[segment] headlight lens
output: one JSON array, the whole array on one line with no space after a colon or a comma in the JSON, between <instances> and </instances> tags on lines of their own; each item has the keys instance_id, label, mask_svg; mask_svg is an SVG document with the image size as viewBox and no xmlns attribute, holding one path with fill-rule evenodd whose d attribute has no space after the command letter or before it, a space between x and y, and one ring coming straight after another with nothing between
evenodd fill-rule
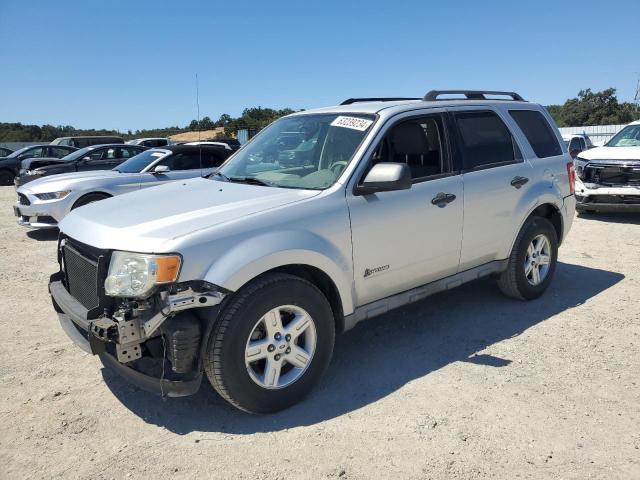
<instances>
[{"instance_id":1,"label":"headlight lens","mask_svg":"<svg viewBox=\"0 0 640 480\"><path fill-rule=\"evenodd\" d=\"M177 280L182 259L177 255L157 255L115 251L111 258L108 275L105 281L105 291L108 296L143 298L147 296L156 285L170 283Z\"/></svg>"},{"instance_id":2,"label":"headlight lens","mask_svg":"<svg viewBox=\"0 0 640 480\"><path fill-rule=\"evenodd\" d=\"M58 192L36 193L35 195L38 199L43 200L61 199L67 196L70 192L71 191L60 191Z\"/></svg>"},{"instance_id":3,"label":"headlight lens","mask_svg":"<svg viewBox=\"0 0 640 480\"><path fill-rule=\"evenodd\" d=\"M40 170L26 170L25 174L32 176L44 175L44 171Z\"/></svg>"}]
</instances>

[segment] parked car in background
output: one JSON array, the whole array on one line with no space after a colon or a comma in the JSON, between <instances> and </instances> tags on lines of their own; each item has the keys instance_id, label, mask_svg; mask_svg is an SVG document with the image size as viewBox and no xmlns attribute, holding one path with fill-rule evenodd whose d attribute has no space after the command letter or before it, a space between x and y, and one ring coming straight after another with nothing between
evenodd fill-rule
<instances>
[{"instance_id":1,"label":"parked car in background","mask_svg":"<svg viewBox=\"0 0 640 480\"><path fill-rule=\"evenodd\" d=\"M63 137L57 138L51 142L51 145L64 145L73 146L77 148L83 148L88 146L104 144L121 144L125 143L123 137L113 136L78 136L76 137Z\"/></svg>"},{"instance_id":2,"label":"parked car in background","mask_svg":"<svg viewBox=\"0 0 640 480\"><path fill-rule=\"evenodd\" d=\"M22 167L14 180L14 185L18 187L36 179L51 175L90 170L111 170L126 160L144 151L146 147L135 145L112 144L86 147L76 151L60 159L54 158L30 158L22 161Z\"/></svg>"},{"instance_id":3,"label":"parked car in background","mask_svg":"<svg viewBox=\"0 0 640 480\"><path fill-rule=\"evenodd\" d=\"M0 147L0 158L5 157L13 153L13 150L10 149L6 147Z\"/></svg>"},{"instance_id":4,"label":"parked car in background","mask_svg":"<svg viewBox=\"0 0 640 480\"><path fill-rule=\"evenodd\" d=\"M189 145L193 146L202 145L215 146L224 149L228 150L233 151L233 150L230 145L224 142L212 141L193 141L191 142L186 142L181 144L184 145Z\"/></svg>"},{"instance_id":5,"label":"parked car in background","mask_svg":"<svg viewBox=\"0 0 640 480\"><path fill-rule=\"evenodd\" d=\"M377 315L481 277L495 276L500 289L509 297L527 301L541 296L553 280L560 245L570 230L574 216L574 166L546 109L525 101L517 93L501 93L505 100L490 100L499 92L457 91L467 99L440 99L445 92L433 91L416 100L351 99L338 106L295 113L277 120L231 157L213 176L163 185L83 207L71 213L61 223L58 250L59 271L50 278L49 290L63 330L84 350L99 355L103 363L142 388L170 396L186 396L197 391L205 374L216 391L232 405L250 413L269 413L291 406L311 391L326 370L333 354L335 335ZM282 143L282 132L294 133L295 142L315 145L302 163L290 168L277 160L297 145ZM45 190L66 189L62 184Z\"/></svg>"},{"instance_id":6,"label":"parked car in background","mask_svg":"<svg viewBox=\"0 0 640 480\"><path fill-rule=\"evenodd\" d=\"M233 150L235 151L239 149L240 149L241 145L238 139L231 137L218 137L216 138L206 139L206 141L218 142L225 143Z\"/></svg>"},{"instance_id":7,"label":"parked car in background","mask_svg":"<svg viewBox=\"0 0 640 480\"><path fill-rule=\"evenodd\" d=\"M122 163L113 170L87 171L56 175L39 179L17 188L18 200L13 209L20 225L32 228L55 228L60 220L73 209L97 201L125 193L174 181L209 175L229 157L231 151L213 146L189 146L182 145L146 150Z\"/></svg>"},{"instance_id":8,"label":"parked car in background","mask_svg":"<svg viewBox=\"0 0 640 480\"><path fill-rule=\"evenodd\" d=\"M58 146L47 145L31 145L18 150L10 154L4 158L0 158L0 185L12 185L15 177L19 174L22 161L29 158L40 158L44 157L61 158L78 149L74 147L58 145Z\"/></svg>"},{"instance_id":9,"label":"parked car in background","mask_svg":"<svg viewBox=\"0 0 640 480\"><path fill-rule=\"evenodd\" d=\"M563 134L562 136L565 146L570 154L573 159L581 152L594 147L593 143L587 134Z\"/></svg>"},{"instance_id":10,"label":"parked car in background","mask_svg":"<svg viewBox=\"0 0 640 480\"><path fill-rule=\"evenodd\" d=\"M616 211L640 211L640 120L626 126L603 146L581 152L574 161L577 176L576 183L577 212Z\"/></svg>"},{"instance_id":11,"label":"parked car in background","mask_svg":"<svg viewBox=\"0 0 640 480\"><path fill-rule=\"evenodd\" d=\"M142 138L130 140L125 143L135 145L139 145L151 148L167 146L171 144L171 141L167 138Z\"/></svg>"}]
</instances>

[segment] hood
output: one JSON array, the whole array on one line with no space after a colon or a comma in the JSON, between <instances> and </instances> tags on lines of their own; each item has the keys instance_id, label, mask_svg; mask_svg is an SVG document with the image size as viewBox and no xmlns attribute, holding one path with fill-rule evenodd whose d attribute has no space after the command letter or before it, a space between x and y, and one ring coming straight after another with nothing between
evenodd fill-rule
<instances>
[{"instance_id":1,"label":"hood","mask_svg":"<svg viewBox=\"0 0 640 480\"><path fill-rule=\"evenodd\" d=\"M202 178L173 182L100 201L72 211L60 224L60 230L67 235L83 243L104 249L113 249L146 252L163 252L163 244L202 229L218 227L226 223L319 195L320 191L278 188L223 182Z\"/></svg>"},{"instance_id":2,"label":"hood","mask_svg":"<svg viewBox=\"0 0 640 480\"><path fill-rule=\"evenodd\" d=\"M640 146L620 147L608 147L604 146L583 151L578 154L578 158L589 161L605 160L610 161L610 160L621 161L640 161Z\"/></svg>"},{"instance_id":3,"label":"hood","mask_svg":"<svg viewBox=\"0 0 640 480\"><path fill-rule=\"evenodd\" d=\"M98 180L126 175L112 170L97 170L93 171L74 172L48 176L30 182L19 190L23 189L30 192L39 193L52 192L62 190L73 190L75 184L82 183L93 180Z\"/></svg>"}]
</instances>

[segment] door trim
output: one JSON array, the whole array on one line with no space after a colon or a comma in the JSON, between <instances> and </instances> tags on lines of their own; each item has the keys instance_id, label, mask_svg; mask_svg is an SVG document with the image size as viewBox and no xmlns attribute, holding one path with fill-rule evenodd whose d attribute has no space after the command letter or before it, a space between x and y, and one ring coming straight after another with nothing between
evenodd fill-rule
<instances>
[{"instance_id":1,"label":"door trim","mask_svg":"<svg viewBox=\"0 0 640 480\"><path fill-rule=\"evenodd\" d=\"M352 328L361 321L373 318L389 311L423 299L437 293L455 288L465 283L506 270L508 263L508 259L493 261L426 284L367 304L356 307L353 313L344 317L344 332Z\"/></svg>"}]
</instances>

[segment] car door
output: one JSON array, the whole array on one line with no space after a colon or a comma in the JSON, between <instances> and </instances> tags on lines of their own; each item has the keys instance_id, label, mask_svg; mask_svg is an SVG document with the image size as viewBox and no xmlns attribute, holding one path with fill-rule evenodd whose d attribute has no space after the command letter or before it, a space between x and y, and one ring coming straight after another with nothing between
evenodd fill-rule
<instances>
[{"instance_id":1,"label":"car door","mask_svg":"<svg viewBox=\"0 0 640 480\"><path fill-rule=\"evenodd\" d=\"M453 274L457 271L461 247L463 191L461 178L453 166L445 113L441 110L428 110L433 113L410 112L393 118L376 139L374 150L368 153L365 167L356 173L356 183L361 182L372 165L379 162L400 162L408 165L412 175L411 189L355 196L352 189L346 192L352 230L354 273L354 283L359 306L430 282Z\"/></svg>"},{"instance_id":2,"label":"car door","mask_svg":"<svg viewBox=\"0 0 640 480\"><path fill-rule=\"evenodd\" d=\"M531 164L523 159L522 150L515 136L497 111L486 107L460 107L449 109L455 130L456 143L461 157L463 170L462 179L464 186L464 211L463 236L459 271L463 271L499 259L498 254L507 239L511 239L518 225L514 215L521 200L527 193L533 173Z\"/></svg>"},{"instance_id":3,"label":"car door","mask_svg":"<svg viewBox=\"0 0 640 480\"><path fill-rule=\"evenodd\" d=\"M90 152L77 162L77 171L98 170L109 170L113 168L113 160L116 156L116 147L101 147L90 150Z\"/></svg>"}]
</instances>

